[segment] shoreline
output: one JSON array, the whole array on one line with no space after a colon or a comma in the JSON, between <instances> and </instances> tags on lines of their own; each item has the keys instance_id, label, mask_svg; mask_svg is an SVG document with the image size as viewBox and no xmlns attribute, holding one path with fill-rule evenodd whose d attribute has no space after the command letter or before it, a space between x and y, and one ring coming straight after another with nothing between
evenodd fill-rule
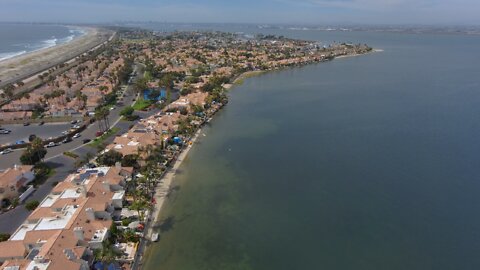
<instances>
[{"instance_id":1,"label":"shoreline","mask_svg":"<svg viewBox=\"0 0 480 270\"><path fill-rule=\"evenodd\" d=\"M346 58L362 56L368 54L380 52L384 52L384 50L380 49L372 49L371 52L366 53L362 54L358 54L344 55L336 56L335 59L339 59Z\"/></svg>"},{"instance_id":2,"label":"shoreline","mask_svg":"<svg viewBox=\"0 0 480 270\"><path fill-rule=\"evenodd\" d=\"M164 205L168 198L167 195L171 188L176 176L177 171L195 144L202 130L202 127L200 127L189 141L186 148L182 149L175 162L173 166L167 170L161 178L160 182L156 188L154 197L155 203L151 213L149 215L149 220L148 224L145 229L144 241L143 246L139 247L138 254L138 259L134 261L133 269L140 269L148 255L147 251L152 243L151 239L155 229L159 224L160 221L161 211Z\"/></svg>"},{"instance_id":3,"label":"shoreline","mask_svg":"<svg viewBox=\"0 0 480 270\"><path fill-rule=\"evenodd\" d=\"M25 83L32 81L41 73L59 64L67 62L86 52L108 40L109 37L113 35L113 32L102 28L86 27L75 27L86 33L72 39L71 41L55 45L50 47L42 48L0 61L0 87L21 81ZM67 26L69 27L73 29L73 26Z\"/></svg>"},{"instance_id":4,"label":"shoreline","mask_svg":"<svg viewBox=\"0 0 480 270\"><path fill-rule=\"evenodd\" d=\"M137 251L137 258L132 266L133 270L141 268L150 254L149 253L149 249L152 243L151 239L155 229L159 224L162 209L165 203L168 198L167 195L175 179L177 170L181 165L191 149L195 144L202 130L200 126L190 141L187 147L181 150L181 151L173 166L165 172L165 173L160 179L160 184L156 187L154 196L155 202L152 212L148 216L148 223L145 229L144 239ZM237 86L242 84L244 80L273 71L277 71L279 69L272 69L268 70L257 70L244 72L236 76L225 88L229 90ZM366 55L367 53L362 54L346 55L345 57ZM305 66L313 63L303 63L296 66ZM373 50L370 52L375 52L378 50ZM333 60L341 57L335 57Z\"/></svg>"},{"instance_id":5,"label":"shoreline","mask_svg":"<svg viewBox=\"0 0 480 270\"><path fill-rule=\"evenodd\" d=\"M73 42L74 42L78 39L83 37L89 34L90 31L92 31L90 28L86 27L64 26L70 31L78 31L82 34L78 35L70 35L63 38L63 39L72 38L69 40L64 42L58 43L57 44L54 40L55 44L53 45L49 45L49 41L52 39L43 40L40 42L47 43L47 45L30 51L25 51L9 52L10 56L5 57L7 58L0 59L0 66L5 61L13 60L16 58L26 56L33 53L40 52L47 49L52 48ZM54 39L57 40L57 38Z\"/></svg>"},{"instance_id":6,"label":"shoreline","mask_svg":"<svg viewBox=\"0 0 480 270\"><path fill-rule=\"evenodd\" d=\"M159 215L165 202L167 198L163 193L168 191L174 181L178 169L181 165L188 154L195 144L202 130L200 127L189 142L187 147L182 150L175 161L174 165L165 173L160 184L157 186L154 198L156 202L152 214L153 220L147 231L147 237L151 237L153 232L153 228L159 220Z\"/></svg>"},{"instance_id":7,"label":"shoreline","mask_svg":"<svg viewBox=\"0 0 480 270\"><path fill-rule=\"evenodd\" d=\"M288 68L296 67L300 67L312 64L319 64L327 61L317 61L319 62L307 63L298 63L297 65L291 66L287 66L273 69L259 70L247 71L240 74L235 77L231 83L227 84L227 85L226 89L229 90L235 86L240 85L244 82L244 80L274 71L282 70ZM369 52L356 54L344 55L335 56L332 60L328 60L328 61L332 61L336 59L339 59L352 57L356 57L365 55L378 52L382 52L385 50L379 49L373 49Z\"/></svg>"}]
</instances>

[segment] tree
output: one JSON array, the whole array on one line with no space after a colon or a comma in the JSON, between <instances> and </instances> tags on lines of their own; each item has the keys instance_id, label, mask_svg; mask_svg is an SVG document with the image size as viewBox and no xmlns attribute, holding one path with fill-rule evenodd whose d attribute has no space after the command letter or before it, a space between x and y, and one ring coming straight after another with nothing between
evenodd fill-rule
<instances>
[{"instance_id":1,"label":"tree","mask_svg":"<svg viewBox=\"0 0 480 270\"><path fill-rule=\"evenodd\" d=\"M99 90L102 92L106 92L108 89L108 87L103 85L99 87Z\"/></svg>"},{"instance_id":2,"label":"tree","mask_svg":"<svg viewBox=\"0 0 480 270\"><path fill-rule=\"evenodd\" d=\"M38 137L34 134L29 135L29 139L28 137L29 142L33 142L34 139Z\"/></svg>"},{"instance_id":3,"label":"tree","mask_svg":"<svg viewBox=\"0 0 480 270\"><path fill-rule=\"evenodd\" d=\"M4 92L6 96L10 99L13 97L15 88L13 84L9 84L4 87Z\"/></svg>"},{"instance_id":4,"label":"tree","mask_svg":"<svg viewBox=\"0 0 480 270\"><path fill-rule=\"evenodd\" d=\"M25 208L29 211L32 211L36 209L39 205L40 204L39 201L35 200L31 200L33 201L30 201L25 204Z\"/></svg>"},{"instance_id":5,"label":"tree","mask_svg":"<svg viewBox=\"0 0 480 270\"><path fill-rule=\"evenodd\" d=\"M97 161L100 165L109 166L114 166L117 162L121 162L123 157L124 156L120 153L114 150L109 150L111 151L106 152L98 157L97 160Z\"/></svg>"},{"instance_id":6,"label":"tree","mask_svg":"<svg viewBox=\"0 0 480 270\"><path fill-rule=\"evenodd\" d=\"M120 111L120 115L125 116L123 117L128 117L132 115L134 112L134 108L130 106L129 106L127 107L126 107Z\"/></svg>"},{"instance_id":7,"label":"tree","mask_svg":"<svg viewBox=\"0 0 480 270\"><path fill-rule=\"evenodd\" d=\"M138 190L134 190L134 197L133 195L134 200L130 208L137 211L140 221L144 221L145 219L145 211L149 209L150 205L142 191Z\"/></svg>"},{"instance_id":8,"label":"tree","mask_svg":"<svg viewBox=\"0 0 480 270\"><path fill-rule=\"evenodd\" d=\"M101 261L108 264L114 262L119 254L113 247L113 243L112 245L110 238L102 243L102 248L98 257L100 257Z\"/></svg>"},{"instance_id":9,"label":"tree","mask_svg":"<svg viewBox=\"0 0 480 270\"><path fill-rule=\"evenodd\" d=\"M106 107L100 107L95 110L95 118L98 122L100 131L106 131L110 128L108 119L109 111ZM103 121L103 126L102 124Z\"/></svg>"},{"instance_id":10,"label":"tree","mask_svg":"<svg viewBox=\"0 0 480 270\"><path fill-rule=\"evenodd\" d=\"M34 165L38 163L44 158L47 153L47 151L45 148L41 139L37 137L30 144L23 153L20 158L20 160L23 165Z\"/></svg>"},{"instance_id":11,"label":"tree","mask_svg":"<svg viewBox=\"0 0 480 270\"><path fill-rule=\"evenodd\" d=\"M129 154L131 155L125 155L121 161L121 165L124 167L132 167L136 169L138 169L140 166L138 162L139 156L134 154Z\"/></svg>"},{"instance_id":12,"label":"tree","mask_svg":"<svg viewBox=\"0 0 480 270\"><path fill-rule=\"evenodd\" d=\"M147 80L144 78L140 78L142 79L138 79L135 83L135 85L134 89L136 93L141 93L148 88L147 84Z\"/></svg>"},{"instance_id":13,"label":"tree","mask_svg":"<svg viewBox=\"0 0 480 270\"><path fill-rule=\"evenodd\" d=\"M10 237L11 235L7 233L0 233L0 242L2 242L7 241Z\"/></svg>"}]
</instances>

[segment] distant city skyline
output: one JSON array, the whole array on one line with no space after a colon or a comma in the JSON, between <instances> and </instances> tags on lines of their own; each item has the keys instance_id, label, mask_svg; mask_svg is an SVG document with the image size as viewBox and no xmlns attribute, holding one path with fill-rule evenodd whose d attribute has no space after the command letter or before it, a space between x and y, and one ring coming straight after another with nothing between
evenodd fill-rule
<instances>
[{"instance_id":1,"label":"distant city skyline","mask_svg":"<svg viewBox=\"0 0 480 270\"><path fill-rule=\"evenodd\" d=\"M0 21L33 22L99 23L107 23L119 21L147 21L170 22L203 23L258 23L281 24L423 24L434 25L465 24L476 25L480 24L480 18L477 14L480 9L480 2L473 0L325 0L258 0L232 1L210 0L197 1L191 0L140 0L136 1L118 0L0 0Z\"/></svg>"}]
</instances>

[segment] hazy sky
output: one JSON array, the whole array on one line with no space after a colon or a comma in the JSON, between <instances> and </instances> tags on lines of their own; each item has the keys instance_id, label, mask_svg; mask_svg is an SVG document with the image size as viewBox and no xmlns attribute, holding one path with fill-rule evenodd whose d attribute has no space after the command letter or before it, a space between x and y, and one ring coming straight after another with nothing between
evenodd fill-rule
<instances>
[{"instance_id":1,"label":"hazy sky","mask_svg":"<svg viewBox=\"0 0 480 270\"><path fill-rule=\"evenodd\" d=\"M400 24L480 24L480 0L247 0L241 1L221 0L72 0L0 0L0 21L35 21L58 22L89 22L93 23L131 20L140 21L177 22L239 22L262 23L296 23L319 24L331 23Z\"/></svg>"}]
</instances>

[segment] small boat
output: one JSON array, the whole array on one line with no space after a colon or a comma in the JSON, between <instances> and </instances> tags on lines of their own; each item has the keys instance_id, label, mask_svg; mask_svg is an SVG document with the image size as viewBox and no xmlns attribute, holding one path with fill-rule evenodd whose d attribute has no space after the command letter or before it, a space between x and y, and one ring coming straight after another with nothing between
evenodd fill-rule
<instances>
[{"instance_id":1,"label":"small boat","mask_svg":"<svg viewBox=\"0 0 480 270\"><path fill-rule=\"evenodd\" d=\"M153 233L151 239L152 242L157 242L159 238L159 234L157 233Z\"/></svg>"}]
</instances>

